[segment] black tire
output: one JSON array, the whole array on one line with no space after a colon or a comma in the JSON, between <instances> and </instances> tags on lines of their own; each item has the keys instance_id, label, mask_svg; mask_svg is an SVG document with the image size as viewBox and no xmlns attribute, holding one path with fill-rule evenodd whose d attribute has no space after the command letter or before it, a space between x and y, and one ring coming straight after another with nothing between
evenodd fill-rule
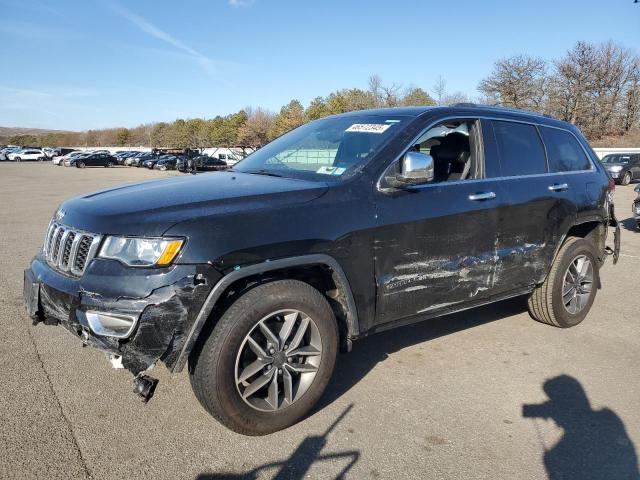
<instances>
[{"instance_id":1,"label":"black tire","mask_svg":"<svg viewBox=\"0 0 640 480\"><path fill-rule=\"evenodd\" d=\"M315 405L325 390L334 369L338 345L338 332L335 317L327 301L319 291L304 282L293 280L280 280L260 285L248 291L235 301L223 314L209 335L199 346L190 360L190 378L193 391L204 408L221 423L235 432L252 436L269 434L286 428L300 421ZM241 398L235 383L235 368L236 356L246 336L262 318L281 309L298 309L312 318L318 328L322 343L322 355L316 376L306 392L291 404L273 412L255 410Z\"/></svg>"},{"instance_id":2,"label":"black tire","mask_svg":"<svg viewBox=\"0 0 640 480\"><path fill-rule=\"evenodd\" d=\"M17 162L21 162L21 158L19 157L15 157L15 161Z\"/></svg>"},{"instance_id":3,"label":"black tire","mask_svg":"<svg viewBox=\"0 0 640 480\"><path fill-rule=\"evenodd\" d=\"M76 167L79 168L85 168L86 165L85 164L83 161L80 161L76 162Z\"/></svg>"},{"instance_id":4,"label":"black tire","mask_svg":"<svg viewBox=\"0 0 640 480\"><path fill-rule=\"evenodd\" d=\"M531 317L540 322L562 328L568 328L576 325L583 321L592 306L600 284L599 275L599 263L592 243L582 238L570 237L565 242L560 249L545 281L532 292L528 299L528 308ZM574 259L582 255L586 256L591 262L593 270L593 277L590 294L586 304L581 310L574 314L570 313L565 307L562 296L563 284L566 273Z\"/></svg>"},{"instance_id":5,"label":"black tire","mask_svg":"<svg viewBox=\"0 0 640 480\"><path fill-rule=\"evenodd\" d=\"M105 166L106 168L110 168L114 166L113 162L109 161L108 161Z\"/></svg>"},{"instance_id":6,"label":"black tire","mask_svg":"<svg viewBox=\"0 0 640 480\"><path fill-rule=\"evenodd\" d=\"M45 158L43 157L39 157L38 160L39 162L43 162Z\"/></svg>"}]
</instances>

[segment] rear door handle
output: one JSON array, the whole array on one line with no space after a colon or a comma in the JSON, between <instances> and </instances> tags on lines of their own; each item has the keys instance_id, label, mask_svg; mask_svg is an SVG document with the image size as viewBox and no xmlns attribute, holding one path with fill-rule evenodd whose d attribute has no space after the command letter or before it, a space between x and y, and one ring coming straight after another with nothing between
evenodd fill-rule
<instances>
[{"instance_id":1,"label":"rear door handle","mask_svg":"<svg viewBox=\"0 0 640 480\"><path fill-rule=\"evenodd\" d=\"M479 193L468 195L468 199L472 201L478 201L494 199L496 198L496 194L493 192L483 192Z\"/></svg>"},{"instance_id":2,"label":"rear door handle","mask_svg":"<svg viewBox=\"0 0 640 480\"><path fill-rule=\"evenodd\" d=\"M569 188L567 183L564 183L560 184L553 184L548 186L548 189L551 191L565 191Z\"/></svg>"}]
</instances>

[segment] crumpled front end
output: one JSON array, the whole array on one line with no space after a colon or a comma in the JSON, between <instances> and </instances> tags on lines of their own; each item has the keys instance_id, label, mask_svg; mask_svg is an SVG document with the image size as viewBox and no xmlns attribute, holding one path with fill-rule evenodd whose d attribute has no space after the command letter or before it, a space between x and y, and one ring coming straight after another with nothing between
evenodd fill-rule
<instances>
[{"instance_id":1,"label":"crumpled front end","mask_svg":"<svg viewBox=\"0 0 640 480\"><path fill-rule=\"evenodd\" d=\"M24 302L30 317L37 323L42 322L48 325L61 325L86 344L105 351L136 376L148 369L160 359L172 370L184 343L185 335L194 321L212 287L220 277L220 273L208 265L177 265L161 269L133 269L113 260L94 259L79 279L54 270L40 253L24 273Z\"/></svg>"}]
</instances>

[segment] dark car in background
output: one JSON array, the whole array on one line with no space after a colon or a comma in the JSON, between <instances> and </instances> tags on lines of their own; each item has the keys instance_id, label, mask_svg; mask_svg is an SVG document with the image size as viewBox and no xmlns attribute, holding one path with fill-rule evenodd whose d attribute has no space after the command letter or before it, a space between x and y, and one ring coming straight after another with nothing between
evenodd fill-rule
<instances>
[{"instance_id":1,"label":"dark car in background","mask_svg":"<svg viewBox=\"0 0 640 480\"><path fill-rule=\"evenodd\" d=\"M160 170L176 170L176 164L180 158L172 155L167 155L163 156L154 164L153 169Z\"/></svg>"},{"instance_id":2,"label":"dark car in background","mask_svg":"<svg viewBox=\"0 0 640 480\"><path fill-rule=\"evenodd\" d=\"M118 155L116 155L118 162L119 165L126 165L126 159L138 156L142 153L138 151L124 151L126 152L122 152Z\"/></svg>"},{"instance_id":3,"label":"dark car in background","mask_svg":"<svg viewBox=\"0 0 640 480\"><path fill-rule=\"evenodd\" d=\"M225 161L217 158L206 155L202 155L191 158L182 158L176 166L177 170L184 172L205 171L220 171L227 170L229 167Z\"/></svg>"},{"instance_id":4,"label":"dark car in background","mask_svg":"<svg viewBox=\"0 0 640 480\"><path fill-rule=\"evenodd\" d=\"M145 159L147 160L141 161L139 166L144 167L149 169L153 169L156 163L161 159L167 157L164 155L159 155L161 156L156 156Z\"/></svg>"},{"instance_id":5,"label":"dark car in background","mask_svg":"<svg viewBox=\"0 0 640 480\"><path fill-rule=\"evenodd\" d=\"M141 166L141 163L149 159L156 158L156 155L150 152L139 152L138 154L130 156L125 159L123 163L126 166L133 166L137 167Z\"/></svg>"},{"instance_id":6,"label":"dark car in background","mask_svg":"<svg viewBox=\"0 0 640 480\"><path fill-rule=\"evenodd\" d=\"M640 154L632 153L618 153L606 155L602 158L601 163L616 183L623 185L627 185L636 179L640 179Z\"/></svg>"},{"instance_id":7,"label":"dark car in background","mask_svg":"<svg viewBox=\"0 0 640 480\"><path fill-rule=\"evenodd\" d=\"M89 153L89 154L72 158L72 160L77 168L84 168L89 166L112 167L117 164L117 158L108 153Z\"/></svg>"}]
</instances>

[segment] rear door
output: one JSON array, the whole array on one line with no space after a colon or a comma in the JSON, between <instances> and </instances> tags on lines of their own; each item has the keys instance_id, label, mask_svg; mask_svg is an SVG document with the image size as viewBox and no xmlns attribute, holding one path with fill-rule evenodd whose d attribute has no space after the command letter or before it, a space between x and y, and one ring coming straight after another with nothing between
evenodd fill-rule
<instances>
[{"instance_id":1,"label":"rear door","mask_svg":"<svg viewBox=\"0 0 640 480\"><path fill-rule=\"evenodd\" d=\"M570 178L562 172L550 172L547 163L547 156L540 132L536 125L516 120L486 120L486 130L492 130L492 144L487 154L496 156L499 163L504 202L500 206L496 255L497 261L495 279L497 293L525 288L544 280L557 247L576 218L576 209L574 200L575 188Z\"/></svg>"}]
</instances>

